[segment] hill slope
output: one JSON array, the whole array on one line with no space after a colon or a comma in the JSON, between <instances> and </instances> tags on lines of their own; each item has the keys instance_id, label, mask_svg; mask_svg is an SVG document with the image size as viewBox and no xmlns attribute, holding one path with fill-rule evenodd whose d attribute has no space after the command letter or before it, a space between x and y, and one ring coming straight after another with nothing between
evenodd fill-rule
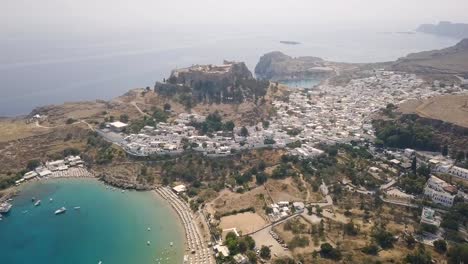
<instances>
[{"instance_id":1,"label":"hill slope","mask_svg":"<svg viewBox=\"0 0 468 264\"><path fill-rule=\"evenodd\" d=\"M410 54L405 57L399 59L391 65L391 69L394 70L408 72L425 75L431 74L448 75L468 75L468 39L464 39L457 44L455 46L439 50L427 51Z\"/></svg>"}]
</instances>

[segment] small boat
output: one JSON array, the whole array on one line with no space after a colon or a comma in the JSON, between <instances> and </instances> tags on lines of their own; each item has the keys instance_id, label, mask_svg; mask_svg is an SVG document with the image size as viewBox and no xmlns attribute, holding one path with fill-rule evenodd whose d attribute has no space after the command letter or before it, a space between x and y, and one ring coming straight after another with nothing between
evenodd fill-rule
<instances>
[{"instance_id":1,"label":"small boat","mask_svg":"<svg viewBox=\"0 0 468 264\"><path fill-rule=\"evenodd\" d=\"M49 202L52 202L53 200L53 198L51 198L50 197Z\"/></svg>"},{"instance_id":2,"label":"small boat","mask_svg":"<svg viewBox=\"0 0 468 264\"><path fill-rule=\"evenodd\" d=\"M148 226L147 231L151 231L151 228L149 227Z\"/></svg>"},{"instance_id":3,"label":"small boat","mask_svg":"<svg viewBox=\"0 0 468 264\"><path fill-rule=\"evenodd\" d=\"M32 197L31 200L33 202L37 199L34 197Z\"/></svg>"},{"instance_id":4,"label":"small boat","mask_svg":"<svg viewBox=\"0 0 468 264\"><path fill-rule=\"evenodd\" d=\"M172 247L173 246L173 242L170 242L170 246Z\"/></svg>"},{"instance_id":5,"label":"small boat","mask_svg":"<svg viewBox=\"0 0 468 264\"><path fill-rule=\"evenodd\" d=\"M39 206L41 204L41 200L37 200L34 204L34 206Z\"/></svg>"},{"instance_id":6,"label":"small boat","mask_svg":"<svg viewBox=\"0 0 468 264\"><path fill-rule=\"evenodd\" d=\"M147 245L150 245L151 244L150 241L147 241Z\"/></svg>"},{"instance_id":7,"label":"small boat","mask_svg":"<svg viewBox=\"0 0 468 264\"><path fill-rule=\"evenodd\" d=\"M65 207L61 207L61 208L55 211L55 215L62 214L66 212L66 208Z\"/></svg>"},{"instance_id":8,"label":"small boat","mask_svg":"<svg viewBox=\"0 0 468 264\"><path fill-rule=\"evenodd\" d=\"M102 261L99 261L98 264L102 264Z\"/></svg>"},{"instance_id":9,"label":"small boat","mask_svg":"<svg viewBox=\"0 0 468 264\"><path fill-rule=\"evenodd\" d=\"M76 210L78 210L82 208L78 206L73 208Z\"/></svg>"}]
</instances>

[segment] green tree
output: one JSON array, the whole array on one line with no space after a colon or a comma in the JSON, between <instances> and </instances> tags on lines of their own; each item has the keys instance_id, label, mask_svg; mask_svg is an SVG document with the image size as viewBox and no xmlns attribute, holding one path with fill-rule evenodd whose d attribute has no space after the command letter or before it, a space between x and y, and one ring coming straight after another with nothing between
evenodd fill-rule
<instances>
[{"instance_id":1,"label":"green tree","mask_svg":"<svg viewBox=\"0 0 468 264\"><path fill-rule=\"evenodd\" d=\"M446 145L444 145L441 152L443 156L447 156L448 154L448 146Z\"/></svg>"},{"instance_id":2,"label":"green tree","mask_svg":"<svg viewBox=\"0 0 468 264\"><path fill-rule=\"evenodd\" d=\"M427 178L430 176L431 171L429 167L427 165L423 164L417 169L417 174L423 176Z\"/></svg>"},{"instance_id":3,"label":"green tree","mask_svg":"<svg viewBox=\"0 0 468 264\"><path fill-rule=\"evenodd\" d=\"M417 161L416 157L413 157L411 165L411 169L414 175L415 173L416 175L417 169Z\"/></svg>"},{"instance_id":4,"label":"green tree","mask_svg":"<svg viewBox=\"0 0 468 264\"><path fill-rule=\"evenodd\" d=\"M432 263L432 259L430 253L426 251L425 252L424 246L421 246L414 252L407 255L404 260L406 263L415 264L430 264Z\"/></svg>"},{"instance_id":5,"label":"green tree","mask_svg":"<svg viewBox=\"0 0 468 264\"><path fill-rule=\"evenodd\" d=\"M328 243L325 243L320 246L321 250L320 251L321 255L325 258L329 258L334 260L338 260L341 259L341 252L333 247L333 246Z\"/></svg>"},{"instance_id":6,"label":"green tree","mask_svg":"<svg viewBox=\"0 0 468 264\"><path fill-rule=\"evenodd\" d=\"M251 263L255 264L256 262L257 264L257 256L255 252L251 250L250 250L246 252L246 255L250 262Z\"/></svg>"},{"instance_id":7,"label":"green tree","mask_svg":"<svg viewBox=\"0 0 468 264\"><path fill-rule=\"evenodd\" d=\"M271 252L270 248L266 246L262 246L260 250L260 257L264 259L270 259L271 257Z\"/></svg>"},{"instance_id":8,"label":"green tree","mask_svg":"<svg viewBox=\"0 0 468 264\"><path fill-rule=\"evenodd\" d=\"M448 255L448 263L451 264L458 264L465 263L468 259L468 246L467 242L462 244L455 244L451 247L449 248Z\"/></svg>"},{"instance_id":9,"label":"green tree","mask_svg":"<svg viewBox=\"0 0 468 264\"><path fill-rule=\"evenodd\" d=\"M253 250L255 247L255 240L250 236L246 236L244 237L243 238L243 239L246 243L247 244L247 248L250 250Z\"/></svg>"},{"instance_id":10,"label":"green tree","mask_svg":"<svg viewBox=\"0 0 468 264\"><path fill-rule=\"evenodd\" d=\"M72 124L76 122L76 120L72 118L68 118L66 121L66 124Z\"/></svg>"},{"instance_id":11,"label":"green tree","mask_svg":"<svg viewBox=\"0 0 468 264\"><path fill-rule=\"evenodd\" d=\"M248 137L249 135L249 133L246 127L244 126L243 126L240 131L240 136L244 137Z\"/></svg>"},{"instance_id":12,"label":"green tree","mask_svg":"<svg viewBox=\"0 0 468 264\"><path fill-rule=\"evenodd\" d=\"M32 160L28 161L26 168L29 170L33 170L41 165L41 162L38 160Z\"/></svg>"},{"instance_id":13,"label":"green tree","mask_svg":"<svg viewBox=\"0 0 468 264\"><path fill-rule=\"evenodd\" d=\"M434 245L435 250L440 253L445 253L447 250L447 244L445 240L442 239L434 241L433 245Z\"/></svg>"},{"instance_id":14,"label":"green tree","mask_svg":"<svg viewBox=\"0 0 468 264\"><path fill-rule=\"evenodd\" d=\"M124 114L120 115L120 119L119 117L120 122L127 123L128 123L129 119L129 116L127 114Z\"/></svg>"},{"instance_id":15,"label":"green tree","mask_svg":"<svg viewBox=\"0 0 468 264\"><path fill-rule=\"evenodd\" d=\"M265 173L264 172L261 172L257 173L255 177L256 177L256 182L259 186L260 185L264 184L267 180L268 179Z\"/></svg>"},{"instance_id":16,"label":"green tree","mask_svg":"<svg viewBox=\"0 0 468 264\"><path fill-rule=\"evenodd\" d=\"M235 126L234 122L232 121L227 121L224 125L224 130L229 131L233 131L233 130Z\"/></svg>"},{"instance_id":17,"label":"green tree","mask_svg":"<svg viewBox=\"0 0 468 264\"><path fill-rule=\"evenodd\" d=\"M362 249L361 251L366 254L371 255L377 255L379 250L378 246L376 244L372 243L368 245L363 248Z\"/></svg>"},{"instance_id":18,"label":"green tree","mask_svg":"<svg viewBox=\"0 0 468 264\"><path fill-rule=\"evenodd\" d=\"M381 247L385 249L392 248L395 241L395 239L392 233L389 232L381 226L379 227L374 227L374 229L371 236Z\"/></svg>"}]
</instances>

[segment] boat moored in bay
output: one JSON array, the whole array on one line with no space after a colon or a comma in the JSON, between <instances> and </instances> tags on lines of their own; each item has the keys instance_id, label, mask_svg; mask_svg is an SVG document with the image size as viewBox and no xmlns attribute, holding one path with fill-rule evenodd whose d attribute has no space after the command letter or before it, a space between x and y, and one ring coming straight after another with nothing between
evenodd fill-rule
<instances>
[{"instance_id":1,"label":"boat moored in bay","mask_svg":"<svg viewBox=\"0 0 468 264\"><path fill-rule=\"evenodd\" d=\"M65 207L61 207L61 208L55 211L55 215L57 215L62 214L66 212L66 208Z\"/></svg>"}]
</instances>

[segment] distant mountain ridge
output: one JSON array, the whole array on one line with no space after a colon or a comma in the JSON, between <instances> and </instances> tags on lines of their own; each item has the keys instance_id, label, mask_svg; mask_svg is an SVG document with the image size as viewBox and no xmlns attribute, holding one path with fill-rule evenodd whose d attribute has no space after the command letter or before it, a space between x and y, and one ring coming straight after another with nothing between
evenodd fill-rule
<instances>
[{"instance_id":1,"label":"distant mountain ridge","mask_svg":"<svg viewBox=\"0 0 468 264\"><path fill-rule=\"evenodd\" d=\"M442 21L437 24L423 24L419 26L416 30L418 32L437 35L462 39L463 38L468 38L468 24L460 23L454 23L446 21Z\"/></svg>"}]
</instances>

